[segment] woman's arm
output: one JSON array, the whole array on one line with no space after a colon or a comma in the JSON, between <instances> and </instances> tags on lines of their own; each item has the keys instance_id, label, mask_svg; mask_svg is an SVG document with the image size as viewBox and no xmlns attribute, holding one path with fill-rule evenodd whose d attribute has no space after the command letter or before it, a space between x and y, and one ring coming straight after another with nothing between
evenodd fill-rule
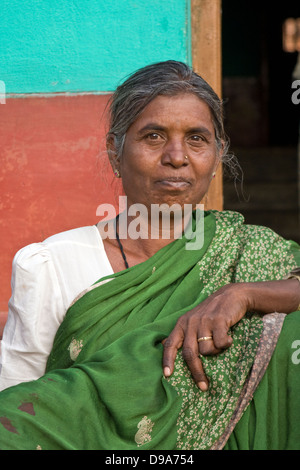
<instances>
[{"instance_id":1,"label":"woman's arm","mask_svg":"<svg viewBox=\"0 0 300 470\"><path fill-rule=\"evenodd\" d=\"M230 328L234 325L249 311L254 311L264 314L275 312L290 313L299 309L300 299L300 283L296 278L287 280L243 283L231 284L224 286L209 297L199 305L179 318L175 327L163 344L164 348L163 361L164 374L166 377L172 374L175 360L178 349L182 347L182 354L199 388L204 391L208 389L208 381L203 369L199 354L206 355L217 354L232 345L232 339L228 333ZM198 342L201 337L212 337L212 339Z\"/></svg>"},{"instance_id":2,"label":"woman's arm","mask_svg":"<svg viewBox=\"0 0 300 470\"><path fill-rule=\"evenodd\" d=\"M60 288L50 254L46 247L41 243L25 246L16 254L13 261L11 286L13 291L9 303L8 319L5 326L1 343L0 366L0 390L4 389L22 382L34 380L44 374L48 356L52 346L54 336L63 318L65 311Z\"/></svg>"}]
</instances>

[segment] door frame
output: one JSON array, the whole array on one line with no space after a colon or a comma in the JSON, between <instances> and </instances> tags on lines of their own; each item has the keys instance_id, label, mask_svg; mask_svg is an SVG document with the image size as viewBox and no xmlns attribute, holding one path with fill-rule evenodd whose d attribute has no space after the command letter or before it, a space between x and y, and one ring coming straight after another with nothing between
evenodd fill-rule
<instances>
[{"instance_id":1,"label":"door frame","mask_svg":"<svg viewBox=\"0 0 300 470\"><path fill-rule=\"evenodd\" d=\"M221 0L191 0L191 36L192 64L194 71L203 77L213 88L220 98L222 94L222 74L221 29ZM211 184L208 192L203 201L200 201L205 204L205 209L210 209L223 210L223 177L222 166L220 163L215 177Z\"/></svg>"}]
</instances>

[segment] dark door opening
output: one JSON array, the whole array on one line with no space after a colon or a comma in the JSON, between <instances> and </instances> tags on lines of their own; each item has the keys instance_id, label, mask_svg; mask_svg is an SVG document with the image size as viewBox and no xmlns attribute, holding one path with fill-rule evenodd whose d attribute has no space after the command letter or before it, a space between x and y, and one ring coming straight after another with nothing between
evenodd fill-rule
<instances>
[{"instance_id":1,"label":"dark door opening","mask_svg":"<svg viewBox=\"0 0 300 470\"><path fill-rule=\"evenodd\" d=\"M269 4L255 0L249 3L236 0L222 0L222 38L223 98L225 102L225 117L226 129L231 141L231 149L238 159L243 171L243 184L237 182L236 186L228 176L225 167L224 186L224 209L237 210L243 213L247 223L268 226L284 237L300 242L299 217L299 143L300 105L292 101L294 74L299 52L287 52L283 49L282 32L284 21L288 18L300 18L300 5L281 3Z\"/></svg>"}]
</instances>

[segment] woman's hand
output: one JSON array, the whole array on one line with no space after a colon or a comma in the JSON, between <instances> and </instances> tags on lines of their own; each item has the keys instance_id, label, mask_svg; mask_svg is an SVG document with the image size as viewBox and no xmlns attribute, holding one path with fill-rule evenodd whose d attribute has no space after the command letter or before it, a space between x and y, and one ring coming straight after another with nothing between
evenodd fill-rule
<instances>
[{"instance_id":1,"label":"woman's hand","mask_svg":"<svg viewBox=\"0 0 300 470\"><path fill-rule=\"evenodd\" d=\"M163 356L163 364L164 374L167 378L173 373L174 363L178 349L182 347L182 354L199 388L204 391L208 389L209 384L203 368L199 354L206 355L218 354L232 344L232 339L229 334L230 328L234 325L244 316L246 312L254 310L263 314L274 312L290 313L298 309L300 298L300 282L294 279L288 280L230 284L222 287L199 305L179 318L175 327L169 336L163 342L164 351ZM201 341L197 340L202 337L212 337L212 339Z\"/></svg>"},{"instance_id":2,"label":"woman's hand","mask_svg":"<svg viewBox=\"0 0 300 470\"><path fill-rule=\"evenodd\" d=\"M196 307L179 318L175 327L169 336L163 343L164 350L163 361L164 374L166 377L171 375L173 371L177 350L182 347L182 355L190 370L195 381L200 389L204 391L208 389L208 380L204 372L201 360L198 354L207 355L218 354L223 350L228 348L232 343L232 339L229 333L230 328L240 320L245 315L248 305L247 297L243 291L242 284L230 284L221 288ZM202 340L198 341L199 338L204 338L211 337L211 339Z\"/></svg>"}]
</instances>

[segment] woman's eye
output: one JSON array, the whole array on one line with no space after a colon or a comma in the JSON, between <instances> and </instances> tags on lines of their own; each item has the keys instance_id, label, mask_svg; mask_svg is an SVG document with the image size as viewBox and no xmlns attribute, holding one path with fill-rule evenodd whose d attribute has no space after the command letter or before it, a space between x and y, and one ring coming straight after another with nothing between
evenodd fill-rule
<instances>
[{"instance_id":1,"label":"woman's eye","mask_svg":"<svg viewBox=\"0 0 300 470\"><path fill-rule=\"evenodd\" d=\"M161 144L163 142L163 138L160 134L153 132L146 134L145 136L145 140L148 144L155 145Z\"/></svg>"},{"instance_id":2,"label":"woman's eye","mask_svg":"<svg viewBox=\"0 0 300 470\"><path fill-rule=\"evenodd\" d=\"M151 140L158 140L160 136L158 135L160 134L155 133L151 133L149 134L145 137Z\"/></svg>"},{"instance_id":3,"label":"woman's eye","mask_svg":"<svg viewBox=\"0 0 300 470\"><path fill-rule=\"evenodd\" d=\"M194 142L200 142L204 141L203 137L199 135L193 135L189 138Z\"/></svg>"}]
</instances>

